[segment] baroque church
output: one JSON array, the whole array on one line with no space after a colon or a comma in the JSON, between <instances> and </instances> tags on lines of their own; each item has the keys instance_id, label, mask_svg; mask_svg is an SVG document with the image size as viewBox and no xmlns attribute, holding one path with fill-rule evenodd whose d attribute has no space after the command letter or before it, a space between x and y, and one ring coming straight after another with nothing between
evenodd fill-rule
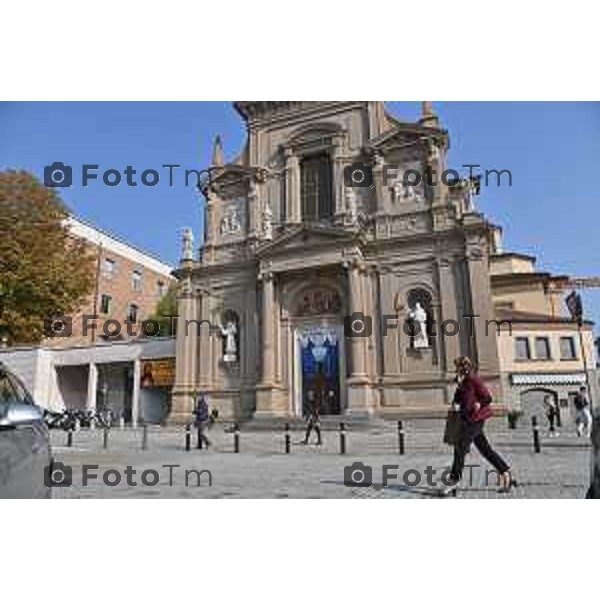
<instances>
[{"instance_id":1,"label":"baroque church","mask_svg":"<svg viewBox=\"0 0 600 600\"><path fill-rule=\"evenodd\" d=\"M185 235L183 256L176 274L179 280L176 375L172 397L171 422L187 422L199 393L227 419L297 418L305 415L310 392L322 394L322 413L350 418L443 414L452 396L455 358L463 353L472 357L492 391L500 387L500 368L494 328L489 334L487 322L494 319L489 260L496 230L474 207L475 180L464 179L453 185L442 185L438 175L446 170L449 139L428 101L423 103L420 120L408 123L388 114L383 102L351 101L345 102L259 101L234 103L248 133L245 145L235 160L226 164L219 139L215 143L209 175L200 186L205 199L204 241L199 252L194 254L190 234ZM419 184L409 185L403 173L429 170L438 174L437 183L423 177Z\"/></svg>"}]
</instances>

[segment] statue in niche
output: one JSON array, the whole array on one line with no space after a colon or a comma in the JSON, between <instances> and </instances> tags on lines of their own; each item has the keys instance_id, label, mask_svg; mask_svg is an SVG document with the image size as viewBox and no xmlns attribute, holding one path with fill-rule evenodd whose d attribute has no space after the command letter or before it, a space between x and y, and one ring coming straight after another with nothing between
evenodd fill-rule
<instances>
[{"instance_id":1,"label":"statue in niche","mask_svg":"<svg viewBox=\"0 0 600 600\"><path fill-rule=\"evenodd\" d=\"M227 322L225 327L221 327L221 332L225 340L224 362L228 363L237 362L238 359L237 354L237 328L236 323L232 320Z\"/></svg>"},{"instance_id":2,"label":"statue in niche","mask_svg":"<svg viewBox=\"0 0 600 600\"><path fill-rule=\"evenodd\" d=\"M429 348L429 340L427 332L427 314L420 302L416 302L414 309L409 311L408 316L414 324L415 330L415 334L412 338L412 343L414 349Z\"/></svg>"}]
</instances>

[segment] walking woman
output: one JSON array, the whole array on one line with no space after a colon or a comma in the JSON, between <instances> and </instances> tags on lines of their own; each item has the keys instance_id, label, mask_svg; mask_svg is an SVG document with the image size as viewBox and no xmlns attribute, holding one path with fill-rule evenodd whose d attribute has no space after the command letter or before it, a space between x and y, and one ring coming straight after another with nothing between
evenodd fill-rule
<instances>
[{"instance_id":1,"label":"walking woman","mask_svg":"<svg viewBox=\"0 0 600 600\"><path fill-rule=\"evenodd\" d=\"M453 486L457 486L462 477L466 455L473 443L482 456L489 462L500 475L501 491L507 492L518 484L511 474L510 468L500 455L493 450L484 432L484 422L494 414L490 405L492 400L490 393L478 376L473 373L473 366L471 360L467 357L460 357L455 360L458 386L455 393L454 402L458 407L461 423L460 432L454 446L454 459L451 474Z\"/></svg>"}]
</instances>

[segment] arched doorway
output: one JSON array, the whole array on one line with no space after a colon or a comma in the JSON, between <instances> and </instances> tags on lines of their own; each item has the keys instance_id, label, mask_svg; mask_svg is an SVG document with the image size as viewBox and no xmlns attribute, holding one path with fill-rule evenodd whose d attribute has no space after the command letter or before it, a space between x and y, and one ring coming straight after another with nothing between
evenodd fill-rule
<instances>
[{"instance_id":1,"label":"arched doorway","mask_svg":"<svg viewBox=\"0 0 600 600\"><path fill-rule=\"evenodd\" d=\"M545 399L547 398L557 403L558 407L558 394L554 390L543 388L531 388L520 392L520 406L523 413L522 417L525 423L531 423L531 416L536 416L540 424L546 423L546 412Z\"/></svg>"},{"instance_id":2,"label":"arched doorway","mask_svg":"<svg viewBox=\"0 0 600 600\"><path fill-rule=\"evenodd\" d=\"M314 394L321 400L321 410L323 415L340 415L345 406L345 373L344 340L341 319L341 300L336 290L322 287L307 289L299 295L299 299L294 308L293 325L294 337L294 374L293 411L296 416L302 417L307 414L310 394Z\"/></svg>"}]
</instances>

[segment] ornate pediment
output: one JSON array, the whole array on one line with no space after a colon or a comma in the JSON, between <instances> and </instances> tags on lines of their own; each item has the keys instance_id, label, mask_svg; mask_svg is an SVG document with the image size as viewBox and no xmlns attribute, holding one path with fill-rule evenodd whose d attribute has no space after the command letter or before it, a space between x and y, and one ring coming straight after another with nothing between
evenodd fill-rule
<instances>
[{"instance_id":1,"label":"ornate pediment","mask_svg":"<svg viewBox=\"0 0 600 600\"><path fill-rule=\"evenodd\" d=\"M285 231L279 235L272 241L261 244L258 248L256 253L258 257L265 257L276 254L283 254L288 252L295 253L309 251L315 248L321 248L329 246L335 246L339 247L355 245L362 245L365 241L362 235L352 232L331 227L307 226L299 226L291 230Z\"/></svg>"}]
</instances>

